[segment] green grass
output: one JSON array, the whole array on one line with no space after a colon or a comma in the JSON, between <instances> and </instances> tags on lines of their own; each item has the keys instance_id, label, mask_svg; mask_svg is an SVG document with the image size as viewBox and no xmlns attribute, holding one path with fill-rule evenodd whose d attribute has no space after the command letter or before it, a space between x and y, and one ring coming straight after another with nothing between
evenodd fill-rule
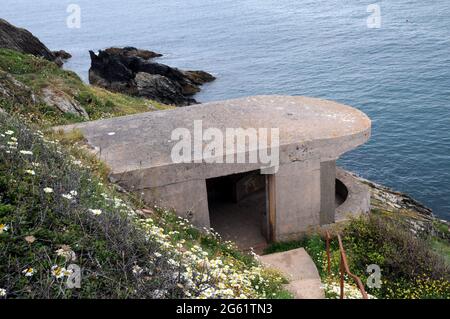
<instances>
[{"instance_id":1,"label":"green grass","mask_svg":"<svg viewBox=\"0 0 450 319\"><path fill-rule=\"evenodd\" d=\"M437 221L437 220L433 222L433 226L440 232L446 235L449 235L450 238L450 230L448 225L440 221Z\"/></svg>"},{"instance_id":2,"label":"green grass","mask_svg":"<svg viewBox=\"0 0 450 319\"><path fill-rule=\"evenodd\" d=\"M33 56L6 49L0 49L0 70L9 73L18 81L29 87L36 97L40 97L42 89L49 88L57 92L62 92L71 99L78 102L88 113L90 120L94 120L138 113L154 110L168 109L172 107L147 99L128 96L123 94L110 92L103 89L87 85L73 72L59 68L55 63ZM28 103L19 103L15 101L0 99L0 106L11 114L19 114L32 123L37 123L46 127L79 122L85 119L69 114L62 114L59 110L40 102L33 106Z\"/></svg>"},{"instance_id":3,"label":"green grass","mask_svg":"<svg viewBox=\"0 0 450 319\"><path fill-rule=\"evenodd\" d=\"M37 73L42 71L43 69L54 70L53 72L61 73L60 69L55 63L50 63L46 60L29 55L22 54L16 51L11 50L7 49L0 49L0 68L9 73L17 75L23 75Z\"/></svg>"},{"instance_id":4,"label":"green grass","mask_svg":"<svg viewBox=\"0 0 450 319\"><path fill-rule=\"evenodd\" d=\"M270 254L274 253L287 251L303 247L305 247L307 241L308 240L304 239L302 240L298 240L282 242L271 243L269 246L264 249L264 254Z\"/></svg>"},{"instance_id":5,"label":"green grass","mask_svg":"<svg viewBox=\"0 0 450 319\"><path fill-rule=\"evenodd\" d=\"M449 242L442 239L437 238L433 238L432 240L431 238L431 245L435 252L442 256L450 266L450 246Z\"/></svg>"}]
</instances>

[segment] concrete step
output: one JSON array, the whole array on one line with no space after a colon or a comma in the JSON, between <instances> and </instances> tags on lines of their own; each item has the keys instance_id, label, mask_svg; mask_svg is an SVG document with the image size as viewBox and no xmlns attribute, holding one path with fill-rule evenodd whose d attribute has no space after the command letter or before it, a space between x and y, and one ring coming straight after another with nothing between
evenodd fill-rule
<instances>
[{"instance_id":1,"label":"concrete step","mask_svg":"<svg viewBox=\"0 0 450 319\"><path fill-rule=\"evenodd\" d=\"M290 281L286 288L293 294L296 299L324 299L325 297L320 277L317 269L313 261L307 252L302 248L267 255L259 256L260 260L265 267L278 270Z\"/></svg>"}]
</instances>

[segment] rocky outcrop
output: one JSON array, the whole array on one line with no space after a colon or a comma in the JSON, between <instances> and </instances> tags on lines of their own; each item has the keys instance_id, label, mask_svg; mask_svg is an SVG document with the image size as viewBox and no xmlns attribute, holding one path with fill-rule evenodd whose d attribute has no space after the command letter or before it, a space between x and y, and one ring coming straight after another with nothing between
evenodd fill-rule
<instances>
[{"instance_id":1,"label":"rocky outcrop","mask_svg":"<svg viewBox=\"0 0 450 319\"><path fill-rule=\"evenodd\" d=\"M151 51L139 50L135 48L111 48L103 51L99 51L98 55L90 50L91 60L91 67L89 71L89 80L91 84L116 92L153 99L162 103L171 104L179 106L188 105L197 103L191 96L200 91L200 86L215 79L212 75L203 71L184 71L151 61L149 59L160 55Z\"/></svg>"},{"instance_id":2,"label":"rocky outcrop","mask_svg":"<svg viewBox=\"0 0 450 319\"><path fill-rule=\"evenodd\" d=\"M52 107L56 108L63 113L69 113L74 115L79 116L85 119L90 119L86 111L80 104L67 94L64 92L51 87L47 87L41 90L41 97L44 103Z\"/></svg>"},{"instance_id":3,"label":"rocky outcrop","mask_svg":"<svg viewBox=\"0 0 450 319\"><path fill-rule=\"evenodd\" d=\"M145 97L156 100L163 103L170 104L183 105L188 104L195 104L196 101L183 95L181 86L173 82L166 77L158 74L151 74L143 72L136 73L135 81L137 90L137 95Z\"/></svg>"},{"instance_id":4,"label":"rocky outcrop","mask_svg":"<svg viewBox=\"0 0 450 319\"><path fill-rule=\"evenodd\" d=\"M51 52L40 40L27 30L22 28L18 28L3 19L0 19L0 48L4 48L18 51L22 53L31 54L54 62L61 66L64 60L71 56L64 51Z\"/></svg>"},{"instance_id":5,"label":"rocky outcrop","mask_svg":"<svg viewBox=\"0 0 450 319\"><path fill-rule=\"evenodd\" d=\"M21 82L17 80L11 75L8 73L0 70L0 99L2 98L13 103L17 103L27 105L32 105L36 104L37 100L36 96L30 88Z\"/></svg>"},{"instance_id":6,"label":"rocky outcrop","mask_svg":"<svg viewBox=\"0 0 450 319\"><path fill-rule=\"evenodd\" d=\"M31 88L14 78L14 76L4 71L0 70L0 103L2 100L14 104L19 104L27 108L32 107L38 104L44 103L56 109L62 113L69 113L86 119L90 119L84 108L72 97L62 91L52 87L46 87L39 92L34 92Z\"/></svg>"},{"instance_id":7,"label":"rocky outcrop","mask_svg":"<svg viewBox=\"0 0 450 319\"><path fill-rule=\"evenodd\" d=\"M364 184L369 186L371 194L371 209L377 211L385 216L393 219L400 224L404 225L416 235L426 237L432 235L443 239L450 240L449 236L450 230L450 223L446 221L440 220L433 215L432 210L406 194L391 189L387 187L351 174L357 179ZM437 225L448 229L448 231L441 231Z\"/></svg>"},{"instance_id":8,"label":"rocky outcrop","mask_svg":"<svg viewBox=\"0 0 450 319\"><path fill-rule=\"evenodd\" d=\"M48 60L54 61L56 57L42 42L31 33L25 29L18 28L9 23L5 19L0 19L0 47L15 50L20 52L42 57Z\"/></svg>"},{"instance_id":9,"label":"rocky outcrop","mask_svg":"<svg viewBox=\"0 0 450 319\"><path fill-rule=\"evenodd\" d=\"M372 199L371 206L372 204L372 208L377 208L381 210L390 210L394 209L401 210L412 210L417 212L421 215L425 217L432 217L433 215L431 209L425 206L407 194L395 191L385 186L360 178L358 178L370 187Z\"/></svg>"}]
</instances>

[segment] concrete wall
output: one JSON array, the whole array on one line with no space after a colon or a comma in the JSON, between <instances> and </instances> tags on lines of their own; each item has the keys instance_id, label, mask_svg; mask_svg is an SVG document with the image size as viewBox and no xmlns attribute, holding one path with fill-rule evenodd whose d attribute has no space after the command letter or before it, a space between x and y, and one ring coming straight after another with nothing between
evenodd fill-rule
<instances>
[{"instance_id":1,"label":"concrete wall","mask_svg":"<svg viewBox=\"0 0 450 319\"><path fill-rule=\"evenodd\" d=\"M233 198L235 202L238 202L249 195L254 193L260 190L265 189L266 183L266 179L265 175L262 175L257 172L253 172L243 177L235 182L233 192Z\"/></svg>"},{"instance_id":2,"label":"concrete wall","mask_svg":"<svg viewBox=\"0 0 450 319\"><path fill-rule=\"evenodd\" d=\"M276 213L275 240L280 241L292 239L306 231L311 226L319 225L320 221L321 195L321 186L320 161L303 161L282 165L275 175L276 203Z\"/></svg>"},{"instance_id":3,"label":"concrete wall","mask_svg":"<svg viewBox=\"0 0 450 319\"><path fill-rule=\"evenodd\" d=\"M321 225L334 223L335 219L335 195L336 191L335 187L336 183L336 163L337 162L333 161L320 162L321 188L321 197L320 220Z\"/></svg>"},{"instance_id":4,"label":"concrete wall","mask_svg":"<svg viewBox=\"0 0 450 319\"><path fill-rule=\"evenodd\" d=\"M275 194L274 198L275 212L275 241L294 239L312 227L320 225L333 223L335 219L335 191L336 165L335 161L320 162L319 160L310 160L289 163L280 166L273 179ZM165 206L169 203L179 216L190 219L193 224L199 227L210 227L210 219L208 206L206 180L199 179L144 189L144 201Z\"/></svg>"},{"instance_id":5,"label":"concrete wall","mask_svg":"<svg viewBox=\"0 0 450 319\"><path fill-rule=\"evenodd\" d=\"M210 222L207 197L206 180L193 180L189 181L152 188L143 189L144 197L144 201L165 207L174 209L179 216L187 218L195 225L201 228L204 227L210 228Z\"/></svg>"},{"instance_id":6,"label":"concrete wall","mask_svg":"<svg viewBox=\"0 0 450 319\"><path fill-rule=\"evenodd\" d=\"M366 214L370 212L370 202L371 194L370 187L362 182L361 180L349 172L346 171L341 168L337 168L336 173L337 178L344 184L347 189L347 197L344 203L339 206L336 210L335 217L336 222L340 222L345 221L352 217L356 217L362 214Z\"/></svg>"},{"instance_id":7,"label":"concrete wall","mask_svg":"<svg viewBox=\"0 0 450 319\"><path fill-rule=\"evenodd\" d=\"M335 161L322 162L309 160L281 165L278 171L274 176L275 202L275 240L280 241L292 239L305 232L311 227L334 222L335 200L335 184L336 168ZM206 180L194 180L158 187L144 189L144 200L157 204L164 205L171 203L171 208L175 209L178 215L190 219L195 226L202 227L210 227L209 212L207 198Z\"/></svg>"}]
</instances>

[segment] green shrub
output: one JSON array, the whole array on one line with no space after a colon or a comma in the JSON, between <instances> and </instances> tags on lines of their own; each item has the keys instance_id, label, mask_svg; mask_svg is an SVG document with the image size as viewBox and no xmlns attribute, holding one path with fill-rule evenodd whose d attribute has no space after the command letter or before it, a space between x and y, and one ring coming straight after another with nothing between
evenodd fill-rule
<instances>
[{"instance_id":1,"label":"green shrub","mask_svg":"<svg viewBox=\"0 0 450 319\"><path fill-rule=\"evenodd\" d=\"M398 225L394 220L373 214L368 217L352 220L346 229L343 240L352 270L365 282L368 275L365 271L368 265L375 264L380 266L382 273L382 289L369 289L370 293L374 294L379 297L400 298L413 295L419 298L429 296L431 287L438 286L442 288L435 290L437 297L447 298L449 294L449 287L450 273L449 266L442 257L434 252L427 241L416 237L410 230ZM424 282L422 278L428 278Z\"/></svg>"}]
</instances>

